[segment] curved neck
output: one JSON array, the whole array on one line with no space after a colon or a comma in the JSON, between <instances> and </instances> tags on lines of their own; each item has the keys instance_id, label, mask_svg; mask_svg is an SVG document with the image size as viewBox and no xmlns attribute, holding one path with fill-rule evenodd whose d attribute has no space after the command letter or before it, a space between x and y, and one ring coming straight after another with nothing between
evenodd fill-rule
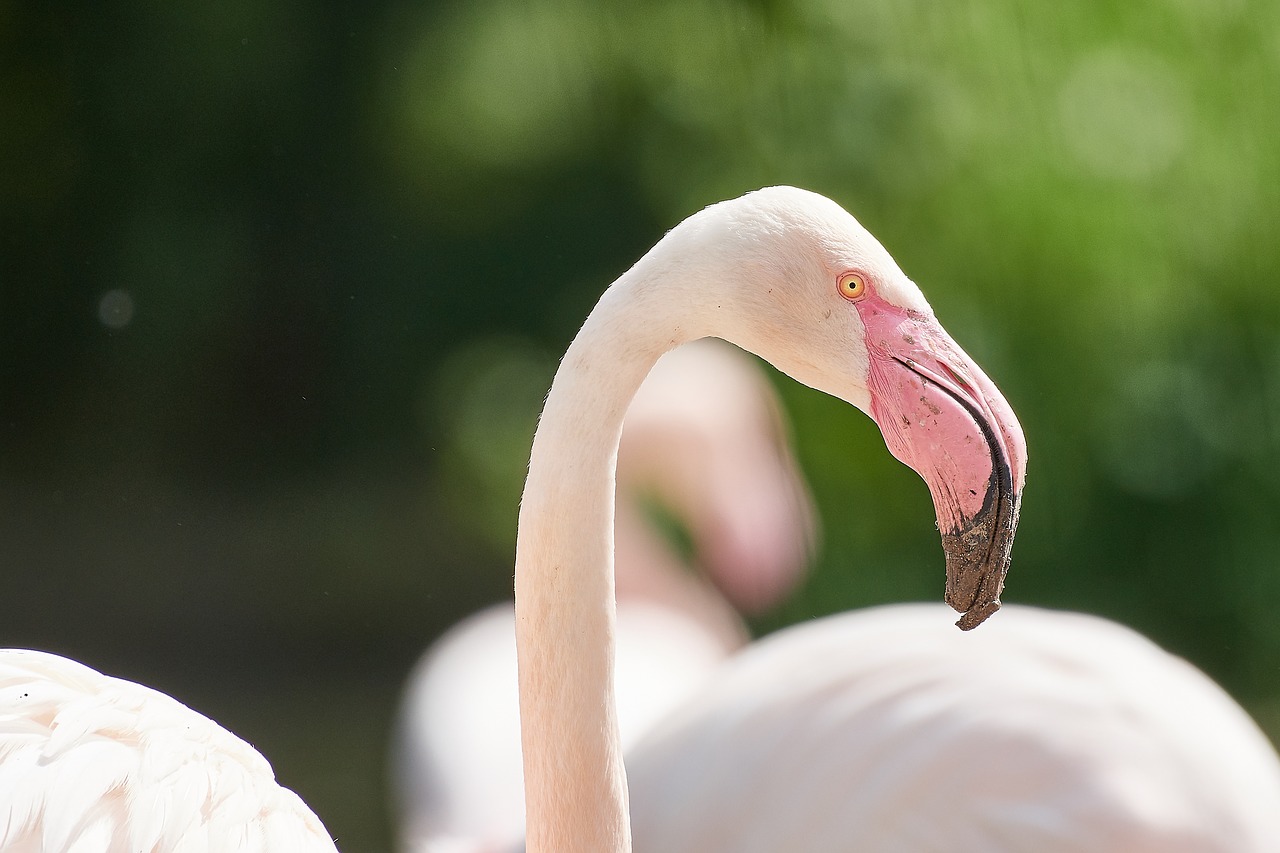
<instances>
[{"instance_id":1,"label":"curved neck","mask_svg":"<svg viewBox=\"0 0 1280 853\"><path fill-rule=\"evenodd\" d=\"M520 510L515 583L522 739L525 768L528 853L623 853L630 850L627 792L618 735L613 688L615 602L613 567L613 532L616 460L623 418L632 397L660 354L685 340L654 280L627 274L606 292L567 352L551 388L533 444L529 472Z\"/></svg>"}]
</instances>

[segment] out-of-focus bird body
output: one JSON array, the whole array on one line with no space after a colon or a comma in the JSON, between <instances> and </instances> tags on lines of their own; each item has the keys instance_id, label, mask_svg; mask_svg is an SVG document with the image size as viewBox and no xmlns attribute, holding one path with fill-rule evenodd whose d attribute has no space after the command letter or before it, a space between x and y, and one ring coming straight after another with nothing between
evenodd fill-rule
<instances>
[{"instance_id":1,"label":"out-of-focus bird body","mask_svg":"<svg viewBox=\"0 0 1280 853\"><path fill-rule=\"evenodd\" d=\"M44 652L3 649L0 653L0 849L10 853L91 853L236 851L333 852L337 849L321 823L293 792L279 785L268 762L247 743L171 697L132 682L105 676L76 662Z\"/></svg>"},{"instance_id":2,"label":"out-of-focus bird body","mask_svg":"<svg viewBox=\"0 0 1280 853\"><path fill-rule=\"evenodd\" d=\"M896 605L849 613L798 626L763 639L728 661L697 694L627 753L635 850L656 853L733 853L873 851L877 853L1261 853L1280 849L1280 760L1258 727L1228 695L1198 670L1127 628L1097 617L1008 605L981 630L962 635L951 629L942 605Z\"/></svg>"},{"instance_id":3,"label":"out-of-focus bird body","mask_svg":"<svg viewBox=\"0 0 1280 853\"><path fill-rule=\"evenodd\" d=\"M802 573L813 533L809 495L786 445L785 430L774 392L752 358L720 340L690 343L660 359L629 406L620 444L615 532L617 560L617 660L615 672L620 734L625 749L685 698L749 635L733 605L658 534L640 504L641 495L653 498L687 526L699 562L738 606L757 610L777 600ZM465 618L434 643L410 674L392 748L400 812L402 849L427 853L482 853L507 849L523 836L524 814L513 607L498 604Z\"/></svg>"},{"instance_id":4,"label":"out-of-focus bird body","mask_svg":"<svg viewBox=\"0 0 1280 853\"><path fill-rule=\"evenodd\" d=\"M498 604L467 617L442 636L422 658L411 677L399 731L394 742L403 812L402 849L424 853L477 853L511 850L523 835L523 782L521 774L514 613L511 604ZM618 655L616 686L618 692L620 733L625 748L636 742L663 716L690 696L723 660L726 652L715 632L681 611L637 600L619 604L617 629Z\"/></svg>"}]
</instances>

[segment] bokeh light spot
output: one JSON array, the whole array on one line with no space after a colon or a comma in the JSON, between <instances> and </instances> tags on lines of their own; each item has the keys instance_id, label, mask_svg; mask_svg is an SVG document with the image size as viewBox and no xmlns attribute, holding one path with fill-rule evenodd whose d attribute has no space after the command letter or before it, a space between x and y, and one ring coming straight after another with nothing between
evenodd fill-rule
<instances>
[{"instance_id":1,"label":"bokeh light spot","mask_svg":"<svg viewBox=\"0 0 1280 853\"><path fill-rule=\"evenodd\" d=\"M128 325L134 317L134 303L132 297L127 291L119 289L112 289L101 297L98 308L98 316L101 323L111 329L121 329Z\"/></svg>"}]
</instances>

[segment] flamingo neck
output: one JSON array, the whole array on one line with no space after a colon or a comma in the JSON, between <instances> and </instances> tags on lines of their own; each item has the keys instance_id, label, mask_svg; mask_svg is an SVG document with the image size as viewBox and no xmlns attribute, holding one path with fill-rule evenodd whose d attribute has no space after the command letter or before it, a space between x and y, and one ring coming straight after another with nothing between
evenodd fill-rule
<instances>
[{"instance_id":1,"label":"flamingo neck","mask_svg":"<svg viewBox=\"0 0 1280 853\"><path fill-rule=\"evenodd\" d=\"M661 353L684 341L679 325L669 320L668 299L654 297L654 288L624 277L604 294L567 352L550 390L533 444L529 472L520 510L515 582L522 738L526 794L526 849L531 853L625 853L631 849L626 784L619 741L613 683L615 610L613 529L617 451L625 409Z\"/></svg>"}]
</instances>

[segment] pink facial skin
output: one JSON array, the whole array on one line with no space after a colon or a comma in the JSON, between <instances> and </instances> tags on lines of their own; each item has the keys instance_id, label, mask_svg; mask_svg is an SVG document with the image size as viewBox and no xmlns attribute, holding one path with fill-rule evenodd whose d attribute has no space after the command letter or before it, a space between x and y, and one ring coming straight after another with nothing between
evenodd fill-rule
<instances>
[{"instance_id":1,"label":"pink facial skin","mask_svg":"<svg viewBox=\"0 0 1280 853\"><path fill-rule=\"evenodd\" d=\"M954 342L932 315L911 311L887 303L869 288L855 304L865 326L870 365L871 412L892 454L920 474L931 492L947 558L947 602L966 615L958 624L968 630L998 609L1025 476L1026 446L1021 427L1005 399L976 363Z\"/></svg>"}]
</instances>

